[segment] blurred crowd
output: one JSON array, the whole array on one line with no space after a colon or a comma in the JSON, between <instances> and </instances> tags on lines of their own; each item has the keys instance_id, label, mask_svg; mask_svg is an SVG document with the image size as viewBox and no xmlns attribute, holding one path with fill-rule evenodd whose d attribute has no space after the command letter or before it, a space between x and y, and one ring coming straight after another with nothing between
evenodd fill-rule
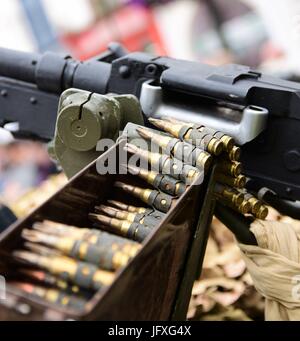
<instances>
[{"instance_id":1,"label":"blurred crowd","mask_svg":"<svg viewBox=\"0 0 300 341\"><path fill-rule=\"evenodd\" d=\"M279 71L293 76L298 74L298 43L300 32L300 5L298 0L172 0L13 0L2 0L0 15L0 47L42 52L49 50L71 54L75 57L84 60L103 52L111 41L121 42L129 51L142 50L155 54L219 64L234 62L267 69L275 73ZM0 132L0 192L4 203L11 203L26 191L37 186L50 175L58 171L57 166L51 162L47 154L47 146L30 142L12 141L12 136Z\"/></svg>"},{"instance_id":2,"label":"blurred crowd","mask_svg":"<svg viewBox=\"0 0 300 341\"><path fill-rule=\"evenodd\" d=\"M49 177L49 175L57 173L57 167L50 161L47 150L44 145L31 142L17 142L15 141L5 145L0 146L0 190L5 203L12 206L16 200L30 190L38 186Z\"/></svg>"}]
</instances>

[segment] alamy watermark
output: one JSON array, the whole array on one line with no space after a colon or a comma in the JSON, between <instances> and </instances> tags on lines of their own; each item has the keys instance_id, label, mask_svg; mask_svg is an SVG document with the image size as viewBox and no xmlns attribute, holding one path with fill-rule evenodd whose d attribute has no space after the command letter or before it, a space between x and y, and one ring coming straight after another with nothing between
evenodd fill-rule
<instances>
[{"instance_id":1,"label":"alamy watermark","mask_svg":"<svg viewBox=\"0 0 300 341\"><path fill-rule=\"evenodd\" d=\"M0 300L5 300L6 298L6 281L5 277L1 276L0 277Z\"/></svg>"},{"instance_id":2,"label":"alamy watermark","mask_svg":"<svg viewBox=\"0 0 300 341\"><path fill-rule=\"evenodd\" d=\"M292 291L292 296L293 300L298 301L300 301L300 275L299 275L292 277L292 286L293 284Z\"/></svg>"},{"instance_id":3,"label":"alamy watermark","mask_svg":"<svg viewBox=\"0 0 300 341\"><path fill-rule=\"evenodd\" d=\"M176 161L176 166L171 162L163 162L164 166L163 169L158 169L159 162L148 162L148 158L142 157L136 153L128 153L125 147L127 143L126 139L121 136L119 140L121 148L118 150L117 148L113 151L112 147L115 146L116 142L110 139L103 139L98 142L96 150L104 155L97 161L97 171L99 175L104 175L108 174L115 175L119 174L124 175L130 174L135 175L128 171L127 165L133 166L138 169L145 169L145 170L158 172L164 175L180 176L183 172L197 168L191 166L191 156L184 154L184 148L182 148L182 155L177 154L175 159L172 150L164 150L159 146L157 144L145 141L144 139L138 138L130 140L130 144L134 146L139 150L149 152L156 157L160 154L162 156ZM202 185L204 178L204 170L198 169L199 176L191 179L186 179L187 184ZM107 151L111 151L109 153L105 154Z\"/></svg>"}]
</instances>

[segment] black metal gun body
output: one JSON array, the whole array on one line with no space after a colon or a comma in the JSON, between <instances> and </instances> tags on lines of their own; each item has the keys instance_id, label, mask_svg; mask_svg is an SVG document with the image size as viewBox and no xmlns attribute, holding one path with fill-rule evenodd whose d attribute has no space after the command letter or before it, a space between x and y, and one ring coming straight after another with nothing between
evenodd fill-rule
<instances>
[{"instance_id":1,"label":"black metal gun body","mask_svg":"<svg viewBox=\"0 0 300 341\"><path fill-rule=\"evenodd\" d=\"M120 46L112 45L110 51L95 59L85 62L79 62L67 56L62 56L51 53L43 55L32 54L0 49L0 122L1 126L11 122L17 122L20 128L14 132L16 137L25 137L48 141L54 137L57 107L61 93L68 88L76 88L102 94L112 93L136 95L140 100L145 116L173 116L178 119L202 123L230 134L235 137L243 149L243 161L246 174L253 179L256 187L268 187L281 198L300 201L300 84L263 75L245 66L231 65L217 67L163 57L155 57L142 53L127 54Z\"/></svg>"}]
</instances>

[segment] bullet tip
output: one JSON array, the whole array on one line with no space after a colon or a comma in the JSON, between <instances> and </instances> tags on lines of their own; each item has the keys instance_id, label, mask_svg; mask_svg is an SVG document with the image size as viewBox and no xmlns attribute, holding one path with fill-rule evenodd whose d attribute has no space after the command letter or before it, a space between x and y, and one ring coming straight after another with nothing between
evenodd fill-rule
<instances>
[{"instance_id":1,"label":"bullet tip","mask_svg":"<svg viewBox=\"0 0 300 341\"><path fill-rule=\"evenodd\" d=\"M50 257L56 256L60 256L62 254L58 251L53 249L48 248L48 247L37 244L36 244L33 242L26 242L24 245L26 249L27 249L31 252L36 255Z\"/></svg>"},{"instance_id":2,"label":"bullet tip","mask_svg":"<svg viewBox=\"0 0 300 341\"><path fill-rule=\"evenodd\" d=\"M126 206L128 206L120 202L113 200L108 200L107 202L108 204L113 206L117 208L121 208Z\"/></svg>"},{"instance_id":3,"label":"bullet tip","mask_svg":"<svg viewBox=\"0 0 300 341\"><path fill-rule=\"evenodd\" d=\"M21 269L20 268L19 273L27 277L28 278L35 279L42 282L43 281L44 281L46 275L45 272L41 271L30 270L26 269Z\"/></svg>"},{"instance_id":4,"label":"bullet tip","mask_svg":"<svg viewBox=\"0 0 300 341\"><path fill-rule=\"evenodd\" d=\"M31 294L34 290L34 286L32 284L26 283L17 282L14 282L10 283L10 285L17 289L18 289L29 294Z\"/></svg>"},{"instance_id":5,"label":"bullet tip","mask_svg":"<svg viewBox=\"0 0 300 341\"><path fill-rule=\"evenodd\" d=\"M153 118L149 118L149 122L153 123L156 122L160 122L161 120Z\"/></svg>"},{"instance_id":6,"label":"bullet tip","mask_svg":"<svg viewBox=\"0 0 300 341\"><path fill-rule=\"evenodd\" d=\"M135 154L139 152L140 150L141 149L136 146L132 144L128 143L124 146L125 151L126 151L131 154Z\"/></svg>"},{"instance_id":7,"label":"bullet tip","mask_svg":"<svg viewBox=\"0 0 300 341\"><path fill-rule=\"evenodd\" d=\"M16 259L16 260L31 264L35 264L38 260L38 256L33 253L26 251L14 251L12 255L14 256L12 257Z\"/></svg>"},{"instance_id":8,"label":"bullet tip","mask_svg":"<svg viewBox=\"0 0 300 341\"><path fill-rule=\"evenodd\" d=\"M152 138L154 134L152 132L145 128L139 127L138 129L137 127L137 131L141 137L142 137L149 140L150 139Z\"/></svg>"},{"instance_id":9,"label":"bullet tip","mask_svg":"<svg viewBox=\"0 0 300 341\"><path fill-rule=\"evenodd\" d=\"M134 187L124 183L118 181L113 185L117 188L119 188L127 192L130 192L134 190Z\"/></svg>"},{"instance_id":10,"label":"bullet tip","mask_svg":"<svg viewBox=\"0 0 300 341\"><path fill-rule=\"evenodd\" d=\"M22 238L30 242L36 243L40 242L40 237L41 233L37 231L25 229L22 232Z\"/></svg>"},{"instance_id":11,"label":"bullet tip","mask_svg":"<svg viewBox=\"0 0 300 341\"><path fill-rule=\"evenodd\" d=\"M127 170L133 175L139 175L140 171L140 170L139 168L132 165L127 165Z\"/></svg>"},{"instance_id":12,"label":"bullet tip","mask_svg":"<svg viewBox=\"0 0 300 341\"><path fill-rule=\"evenodd\" d=\"M162 120L158 119L150 118L149 121L151 123L156 127L162 129L164 128L166 122Z\"/></svg>"},{"instance_id":13,"label":"bullet tip","mask_svg":"<svg viewBox=\"0 0 300 341\"><path fill-rule=\"evenodd\" d=\"M100 207L100 213L104 213L109 216L111 217L115 217L118 212L119 211L115 208L103 205L101 206Z\"/></svg>"},{"instance_id":14,"label":"bullet tip","mask_svg":"<svg viewBox=\"0 0 300 341\"><path fill-rule=\"evenodd\" d=\"M124 188L123 187L125 184L121 182L117 181L116 183L115 181L114 187L120 188Z\"/></svg>"},{"instance_id":15,"label":"bullet tip","mask_svg":"<svg viewBox=\"0 0 300 341\"><path fill-rule=\"evenodd\" d=\"M89 219L97 223L99 223L99 222L103 224L108 225L110 224L111 218L107 217L108 216L93 214L89 214Z\"/></svg>"}]
</instances>

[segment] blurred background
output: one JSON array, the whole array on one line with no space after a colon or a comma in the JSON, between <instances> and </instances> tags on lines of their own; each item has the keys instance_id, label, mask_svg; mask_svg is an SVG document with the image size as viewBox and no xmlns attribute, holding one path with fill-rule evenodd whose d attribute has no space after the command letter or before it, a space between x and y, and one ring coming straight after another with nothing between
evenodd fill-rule
<instances>
[{"instance_id":1,"label":"blurred background","mask_svg":"<svg viewBox=\"0 0 300 341\"><path fill-rule=\"evenodd\" d=\"M108 43L115 41L122 43L129 51L141 50L154 54L163 55L213 64L236 63L246 64L264 71L287 78L298 80L300 65L300 0L159 0L75 0L2 0L0 15L0 46L18 50L43 52L47 50L71 54L75 58L86 60L104 51ZM204 279L195 286L189 317L193 319L263 319L263 300L255 292L235 244L232 236L215 221L204 268ZM47 152L47 146L41 144L14 140L9 133L0 130L0 189L1 201L12 208L18 216L24 215L65 183L66 179L59 169L50 159Z\"/></svg>"}]
</instances>

